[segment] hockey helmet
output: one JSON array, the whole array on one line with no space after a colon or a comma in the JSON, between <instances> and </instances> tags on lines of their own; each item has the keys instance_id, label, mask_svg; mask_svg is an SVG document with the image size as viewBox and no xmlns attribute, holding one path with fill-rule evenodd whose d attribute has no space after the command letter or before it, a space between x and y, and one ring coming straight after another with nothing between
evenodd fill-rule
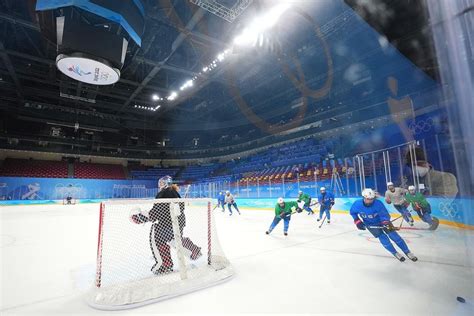
<instances>
[{"instance_id":1,"label":"hockey helmet","mask_svg":"<svg viewBox=\"0 0 474 316\"><path fill-rule=\"evenodd\" d=\"M172 184L172 180L171 176L168 175L163 177L158 180L158 186L160 190L166 189L168 187Z\"/></svg>"},{"instance_id":2,"label":"hockey helmet","mask_svg":"<svg viewBox=\"0 0 474 316\"><path fill-rule=\"evenodd\" d=\"M367 188L362 191L362 196L367 199L375 199L376 195L374 190L370 188Z\"/></svg>"}]
</instances>

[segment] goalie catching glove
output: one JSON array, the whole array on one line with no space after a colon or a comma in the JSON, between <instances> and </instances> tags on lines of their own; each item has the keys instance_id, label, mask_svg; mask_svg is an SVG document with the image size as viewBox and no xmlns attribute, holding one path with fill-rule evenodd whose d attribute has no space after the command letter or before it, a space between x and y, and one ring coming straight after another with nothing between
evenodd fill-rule
<instances>
[{"instance_id":1,"label":"goalie catching glove","mask_svg":"<svg viewBox=\"0 0 474 316\"><path fill-rule=\"evenodd\" d=\"M144 223L148 221L148 218L141 214L135 214L130 217L131 222L137 224L139 224Z\"/></svg>"}]
</instances>

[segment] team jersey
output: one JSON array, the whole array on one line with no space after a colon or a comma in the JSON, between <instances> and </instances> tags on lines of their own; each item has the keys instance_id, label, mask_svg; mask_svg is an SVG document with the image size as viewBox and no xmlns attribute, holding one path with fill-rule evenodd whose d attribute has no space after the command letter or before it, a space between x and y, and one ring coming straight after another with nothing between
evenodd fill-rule
<instances>
[{"instance_id":1,"label":"team jersey","mask_svg":"<svg viewBox=\"0 0 474 316\"><path fill-rule=\"evenodd\" d=\"M297 200L302 201L303 201L305 205L308 205L310 202L311 198L308 194L302 193L304 194L299 195L299 199Z\"/></svg>"},{"instance_id":2,"label":"team jersey","mask_svg":"<svg viewBox=\"0 0 474 316\"><path fill-rule=\"evenodd\" d=\"M365 205L362 198L354 202L350 210L350 213L354 220L360 219L367 225L380 225L384 221L390 221L390 216L388 212L383 203L379 200L375 199L373 203L369 206Z\"/></svg>"},{"instance_id":3,"label":"team jersey","mask_svg":"<svg viewBox=\"0 0 474 316\"><path fill-rule=\"evenodd\" d=\"M407 190L402 188L396 187L394 191L394 192L387 190L385 194L385 199L390 198L392 204L393 203L395 205L402 205L406 203L405 195L407 192Z\"/></svg>"},{"instance_id":4,"label":"team jersey","mask_svg":"<svg viewBox=\"0 0 474 316\"><path fill-rule=\"evenodd\" d=\"M219 194L217 198L218 201L220 202L224 202L225 200L225 195L223 194Z\"/></svg>"},{"instance_id":5,"label":"team jersey","mask_svg":"<svg viewBox=\"0 0 474 316\"><path fill-rule=\"evenodd\" d=\"M423 208L425 208L429 206L429 204L426 199L421 193L418 192L413 195L409 193L406 194L406 199L415 209L415 203L417 203Z\"/></svg>"},{"instance_id":6,"label":"team jersey","mask_svg":"<svg viewBox=\"0 0 474 316\"><path fill-rule=\"evenodd\" d=\"M320 193L318 196L318 202L324 207L328 207L334 204L334 196L331 192L327 192L323 194Z\"/></svg>"},{"instance_id":7,"label":"team jersey","mask_svg":"<svg viewBox=\"0 0 474 316\"><path fill-rule=\"evenodd\" d=\"M170 203L162 203L158 202L153 205L152 209L148 213L148 215L139 214L137 220L142 223L150 221L161 228L172 228L172 222L170 210ZM180 194L172 187L168 187L163 189L156 195L155 199L170 199L181 198ZM184 212L185 206L184 202L179 202L179 206L180 212L178 216L177 215L179 225L181 229L186 225L186 218Z\"/></svg>"},{"instance_id":8,"label":"team jersey","mask_svg":"<svg viewBox=\"0 0 474 316\"><path fill-rule=\"evenodd\" d=\"M281 212L289 213L293 213L291 212L294 211L298 208L298 206L297 202L293 201L289 201L291 202L284 202L284 206L282 207L277 203L275 207L275 214L276 216L280 216Z\"/></svg>"},{"instance_id":9,"label":"team jersey","mask_svg":"<svg viewBox=\"0 0 474 316\"><path fill-rule=\"evenodd\" d=\"M231 194L227 195L225 197L225 203L229 204L233 204L235 202L234 200L234 196Z\"/></svg>"}]
</instances>

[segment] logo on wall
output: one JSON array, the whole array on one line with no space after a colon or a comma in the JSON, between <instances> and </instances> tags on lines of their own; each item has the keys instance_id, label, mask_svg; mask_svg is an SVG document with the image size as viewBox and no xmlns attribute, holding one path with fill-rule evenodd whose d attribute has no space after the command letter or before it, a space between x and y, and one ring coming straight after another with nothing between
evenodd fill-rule
<instances>
[{"instance_id":1,"label":"logo on wall","mask_svg":"<svg viewBox=\"0 0 474 316\"><path fill-rule=\"evenodd\" d=\"M442 214L446 217L450 219L454 219L459 217L459 213L456 208L456 204L448 199L444 199L444 201L439 203L439 208Z\"/></svg>"},{"instance_id":2,"label":"logo on wall","mask_svg":"<svg viewBox=\"0 0 474 316\"><path fill-rule=\"evenodd\" d=\"M67 197L70 196L74 198L78 198L83 197L83 188L81 184L71 184L65 185L61 183L57 183L55 187L55 198L58 199L62 199Z\"/></svg>"},{"instance_id":3,"label":"logo on wall","mask_svg":"<svg viewBox=\"0 0 474 316\"><path fill-rule=\"evenodd\" d=\"M434 124L434 122L432 118L429 118L425 120L417 120L416 122L412 122L410 125L410 128L414 134L419 134L424 132L428 132L433 128Z\"/></svg>"}]
</instances>

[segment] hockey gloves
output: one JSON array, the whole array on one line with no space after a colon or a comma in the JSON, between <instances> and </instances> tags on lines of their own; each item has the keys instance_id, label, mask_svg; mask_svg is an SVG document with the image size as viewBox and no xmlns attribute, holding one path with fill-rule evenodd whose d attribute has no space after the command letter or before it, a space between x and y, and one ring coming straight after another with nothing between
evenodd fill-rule
<instances>
[{"instance_id":1,"label":"hockey gloves","mask_svg":"<svg viewBox=\"0 0 474 316\"><path fill-rule=\"evenodd\" d=\"M365 224L359 219L357 220L354 221L354 222L358 229L361 230L366 230Z\"/></svg>"},{"instance_id":2,"label":"hockey gloves","mask_svg":"<svg viewBox=\"0 0 474 316\"><path fill-rule=\"evenodd\" d=\"M144 223L148 221L148 218L145 216L141 214L135 214L130 216L130 221L135 224L139 224Z\"/></svg>"},{"instance_id":3,"label":"hockey gloves","mask_svg":"<svg viewBox=\"0 0 474 316\"><path fill-rule=\"evenodd\" d=\"M380 224L382 224L384 230L387 230L385 231L391 232L396 230L394 226L391 221L384 221Z\"/></svg>"}]
</instances>

